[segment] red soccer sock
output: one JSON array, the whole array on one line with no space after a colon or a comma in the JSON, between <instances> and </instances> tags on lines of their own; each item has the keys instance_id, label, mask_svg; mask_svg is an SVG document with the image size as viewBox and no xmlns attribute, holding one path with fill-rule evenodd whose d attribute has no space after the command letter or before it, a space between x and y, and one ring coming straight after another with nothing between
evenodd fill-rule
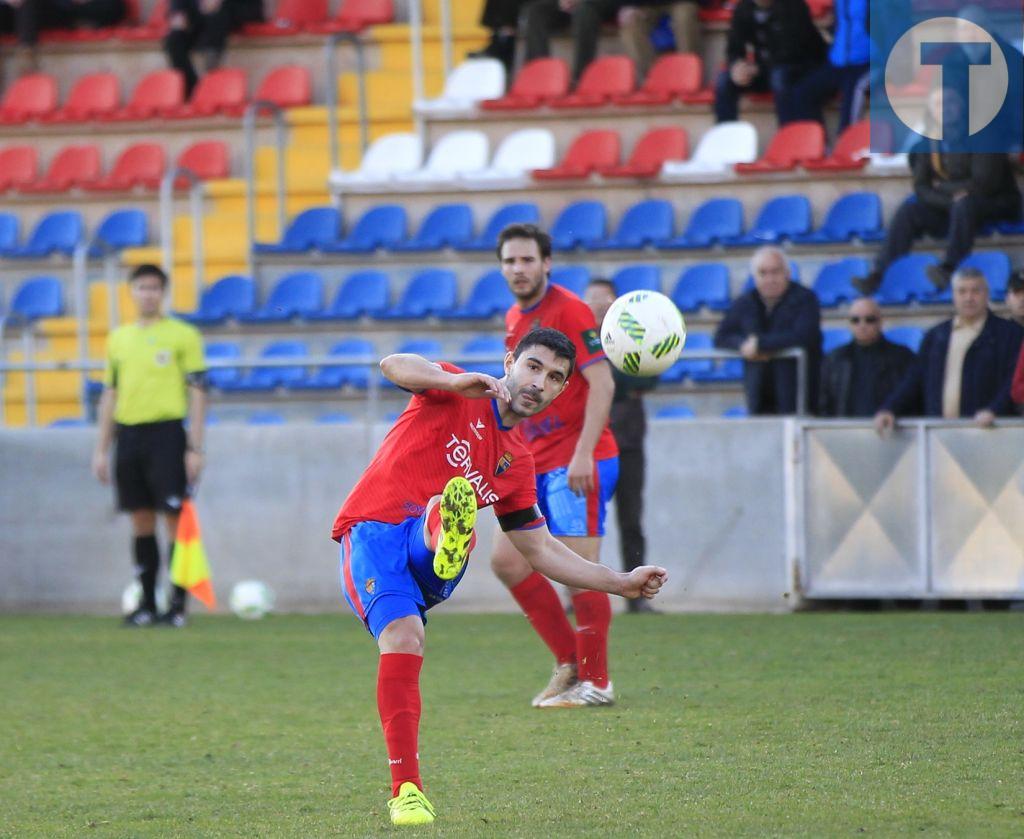
<instances>
[{"instance_id":1,"label":"red soccer sock","mask_svg":"<svg viewBox=\"0 0 1024 839\"><path fill-rule=\"evenodd\" d=\"M421 711L419 677L423 659L418 655L402 653L381 653L379 661L377 696L378 708L382 724L392 779L392 795L396 796L402 783L410 781L423 789L418 762L418 729Z\"/></svg>"},{"instance_id":2,"label":"red soccer sock","mask_svg":"<svg viewBox=\"0 0 1024 839\"><path fill-rule=\"evenodd\" d=\"M607 649L610 624L612 615L609 596L605 593L594 591L585 591L575 595L572 599L577 623L576 642L578 669L578 678L582 681L590 681L598 688L605 688L609 682Z\"/></svg>"},{"instance_id":3,"label":"red soccer sock","mask_svg":"<svg viewBox=\"0 0 1024 839\"><path fill-rule=\"evenodd\" d=\"M427 515L426 525L430 538L430 550L436 552L441 531L440 508L440 503L436 503L430 510ZM476 545L476 534L475 530L471 537L469 549L470 554Z\"/></svg>"},{"instance_id":4,"label":"red soccer sock","mask_svg":"<svg viewBox=\"0 0 1024 839\"><path fill-rule=\"evenodd\" d=\"M512 595L538 634L551 651L559 665L576 661L577 647L575 636L558 596L550 581L538 572L533 572L523 581L510 589Z\"/></svg>"}]
</instances>

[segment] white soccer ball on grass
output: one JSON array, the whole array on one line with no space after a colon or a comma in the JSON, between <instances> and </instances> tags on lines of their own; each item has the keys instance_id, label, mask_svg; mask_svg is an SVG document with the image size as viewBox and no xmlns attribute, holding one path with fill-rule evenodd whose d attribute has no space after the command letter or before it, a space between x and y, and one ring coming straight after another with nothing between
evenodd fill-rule
<instances>
[{"instance_id":1,"label":"white soccer ball on grass","mask_svg":"<svg viewBox=\"0 0 1024 839\"><path fill-rule=\"evenodd\" d=\"M275 598L273 592L265 583L255 580L247 580L237 583L232 589L229 599L229 605L233 613L240 618L248 620L260 619L273 610Z\"/></svg>"}]
</instances>

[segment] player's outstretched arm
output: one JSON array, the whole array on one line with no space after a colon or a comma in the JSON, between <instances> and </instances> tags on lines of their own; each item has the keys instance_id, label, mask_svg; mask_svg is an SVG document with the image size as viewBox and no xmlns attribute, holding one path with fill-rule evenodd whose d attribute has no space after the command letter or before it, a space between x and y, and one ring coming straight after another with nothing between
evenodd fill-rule
<instances>
[{"instance_id":1,"label":"player's outstretched arm","mask_svg":"<svg viewBox=\"0 0 1024 839\"><path fill-rule=\"evenodd\" d=\"M602 591L633 599L641 597L649 599L654 597L668 578L667 571L663 568L655 566L640 566L628 574L614 571L605 566L584 559L553 537L545 526L533 529L508 531L507 536L535 570L556 581L572 587Z\"/></svg>"},{"instance_id":2,"label":"player's outstretched arm","mask_svg":"<svg viewBox=\"0 0 1024 839\"><path fill-rule=\"evenodd\" d=\"M510 399L509 391L503 381L481 373L454 373L444 370L441 366L415 354L393 354L381 359L380 368L385 377L400 388L417 393L430 389L454 392L468 398L498 398L506 401Z\"/></svg>"}]
</instances>

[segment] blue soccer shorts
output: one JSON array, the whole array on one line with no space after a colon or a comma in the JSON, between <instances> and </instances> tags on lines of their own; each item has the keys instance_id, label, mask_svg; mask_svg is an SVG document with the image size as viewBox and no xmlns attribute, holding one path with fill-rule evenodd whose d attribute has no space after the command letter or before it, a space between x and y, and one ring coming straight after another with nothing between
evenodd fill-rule
<instances>
[{"instance_id":1,"label":"blue soccer shorts","mask_svg":"<svg viewBox=\"0 0 1024 839\"><path fill-rule=\"evenodd\" d=\"M585 496L576 495L569 487L566 466L536 476L538 503L552 535L570 537L603 536L606 508L614 493L619 471L618 457L611 457L595 462L595 489Z\"/></svg>"}]
</instances>

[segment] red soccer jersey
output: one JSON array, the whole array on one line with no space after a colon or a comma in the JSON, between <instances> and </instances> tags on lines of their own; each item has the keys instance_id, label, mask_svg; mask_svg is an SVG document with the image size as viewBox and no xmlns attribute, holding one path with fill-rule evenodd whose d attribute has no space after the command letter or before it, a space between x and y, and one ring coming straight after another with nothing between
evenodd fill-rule
<instances>
[{"instance_id":1,"label":"red soccer jersey","mask_svg":"<svg viewBox=\"0 0 1024 839\"><path fill-rule=\"evenodd\" d=\"M502 426L494 399L470 399L448 391L428 390L415 394L384 439L373 460L342 505L331 531L335 540L359 521L374 521L397 524L410 517L421 515L430 497L440 494L449 479L459 474L467 478L475 490L479 508L493 505L498 516L534 507L537 501L533 458L512 427ZM440 366L451 373L464 372L452 364L442 362ZM536 526L544 522L541 517L522 526Z\"/></svg>"},{"instance_id":2,"label":"red soccer jersey","mask_svg":"<svg viewBox=\"0 0 1024 839\"><path fill-rule=\"evenodd\" d=\"M605 360L595 319L589 307L574 294L549 282L547 291L541 301L526 310L515 304L506 312L506 347L510 352L528 332L537 327L555 328L568 336L575 346L577 354L575 369L564 392L544 411L520 422L517 428L533 455L538 473L542 474L569 465L583 426L589 386L581 371L591 364ZM593 453L595 460L617 456L618 450L613 435L606 424Z\"/></svg>"}]
</instances>

